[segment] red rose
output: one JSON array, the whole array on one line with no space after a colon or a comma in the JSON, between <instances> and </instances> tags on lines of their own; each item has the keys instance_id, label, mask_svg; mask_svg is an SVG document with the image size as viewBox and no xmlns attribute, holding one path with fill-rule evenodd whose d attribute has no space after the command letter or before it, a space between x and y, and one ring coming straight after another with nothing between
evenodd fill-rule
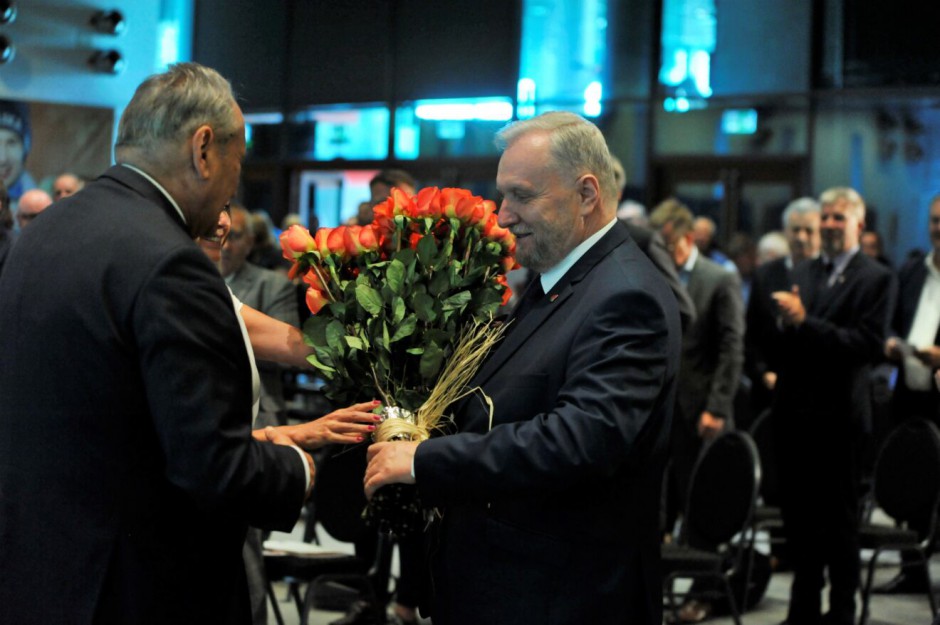
<instances>
[{"instance_id":1,"label":"red rose","mask_svg":"<svg viewBox=\"0 0 940 625\"><path fill-rule=\"evenodd\" d=\"M315 269L311 268L307 272L303 277L303 282L320 291L327 291L327 286L321 279L320 275Z\"/></svg>"},{"instance_id":2,"label":"red rose","mask_svg":"<svg viewBox=\"0 0 940 625\"><path fill-rule=\"evenodd\" d=\"M327 237L326 244L329 253L344 257L346 252L345 241L345 233L348 228L347 226L340 226L331 230Z\"/></svg>"},{"instance_id":3,"label":"red rose","mask_svg":"<svg viewBox=\"0 0 940 625\"><path fill-rule=\"evenodd\" d=\"M416 249L422 237L421 233L412 232L409 238L409 245L411 249Z\"/></svg>"},{"instance_id":4,"label":"red rose","mask_svg":"<svg viewBox=\"0 0 940 625\"><path fill-rule=\"evenodd\" d=\"M359 243L359 237L361 226L356 225L346 226L343 232L344 240L344 245L346 253L350 256L355 256L361 251L361 247Z\"/></svg>"},{"instance_id":5,"label":"red rose","mask_svg":"<svg viewBox=\"0 0 940 625\"><path fill-rule=\"evenodd\" d=\"M316 248L322 258L327 256L331 253L327 243L329 237L333 230L333 228L319 228L316 232L314 237Z\"/></svg>"},{"instance_id":6,"label":"red rose","mask_svg":"<svg viewBox=\"0 0 940 625\"><path fill-rule=\"evenodd\" d=\"M308 230L301 225L295 224L283 232L279 237L279 241L283 251L284 258L291 261L295 260L304 254L316 250L315 240L310 234Z\"/></svg>"},{"instance_id":7,"label":"red rose","mask_svg":"<svg viewBox=\"0 0 940 625\"><path fill-rule=\"evenodd\" d=\"M373 251L379 249L379 241L376 229L372 224L361 228L359 232L358 240L360 248L360 251Z\"/></svg>"},{"instance_id":8,"label":"red rose","mask_svg":"<svg viewBox=\"0 0 940 625\"><path fill-rule=\"evenodd\" d=\"M306 298L306 303L312 314L317 314L328 301L324 294L316 288L311 287L307 289Z\"/></svg>"},{"instance_id":9,"label":"red rose","mask_svg":"<svg viewBox=\"0 0 940 625\"><path fill-rule=\"evenodd\" d=\"M501 304L504 306L508 303L512 295L512 291L508 285L506 275L501 274L496 277L496 282L504 288L503 293L502 300Z\"/></svg>"},{"instance_id":10,"label":"red rose","mask_svg":"<svg viewBox=\"0 0 940 625\"><path fill-rule=\"evenodd\" d=\"M439 189L435 187L429 187L420 190L415 199L415 212L414 216L419 218L430 217L437 217L441 215L440 193Z\"/></svg>"}]
</instances>

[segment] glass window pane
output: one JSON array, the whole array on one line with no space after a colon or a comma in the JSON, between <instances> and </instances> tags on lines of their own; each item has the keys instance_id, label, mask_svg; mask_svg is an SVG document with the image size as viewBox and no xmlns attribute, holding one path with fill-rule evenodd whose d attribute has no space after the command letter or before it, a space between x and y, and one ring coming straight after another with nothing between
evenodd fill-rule
<instances>
[{"instance_id":1,"label":"glass window pane","mask_svg":"<svg viewBox=\"0 0 940 625\"><path fill-rule=\"evenodd\" d=\"M390 120L389 110L386 106L372 105L361 106L344 105L324 107L312 107L291 115L288 122L288 156L318 161L347 160L383 160L388 158L388 136Z\"/></svg>"}]
</instances>

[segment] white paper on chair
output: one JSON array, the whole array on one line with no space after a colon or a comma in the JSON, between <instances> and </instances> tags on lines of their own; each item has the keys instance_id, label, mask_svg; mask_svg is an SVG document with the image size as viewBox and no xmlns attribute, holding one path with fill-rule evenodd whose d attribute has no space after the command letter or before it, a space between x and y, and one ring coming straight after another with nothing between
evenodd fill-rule
<instances>
[{"instance_id":1,"label":"white paper on chair","mask_svg":"<svg viewBox=\"0 0 940 625\"><path fill-rule=\"evenodd\" d=\"M304 557L335 557L349 555L317 545L300 541L278 540L268 540L263 543L263 548L267 555L303 556Z\"/></svg>"}]
</instances>

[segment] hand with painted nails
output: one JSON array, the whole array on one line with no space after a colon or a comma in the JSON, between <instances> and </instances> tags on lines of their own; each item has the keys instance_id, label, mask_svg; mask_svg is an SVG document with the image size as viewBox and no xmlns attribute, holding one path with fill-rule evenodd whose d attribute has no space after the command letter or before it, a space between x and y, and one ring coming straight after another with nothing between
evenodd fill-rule
<instances>
[{"instance_id":1,"label":"hand with painted nails","mask_svg":"<svg viewBox=\"0 0 940 625\"><path fill-rule=\"evenodd\" d=\"M374 430L383 417L370 411L380 406L382 402L374 401L361 403L337 410L317 419L298 425L281 426L274 429L288 437L298 446L307 450L313 450L330 443L345 444L354 444L362 441ZM259 440L266 440L263 429L252 433Z\"/></svg>"}]
</instances>

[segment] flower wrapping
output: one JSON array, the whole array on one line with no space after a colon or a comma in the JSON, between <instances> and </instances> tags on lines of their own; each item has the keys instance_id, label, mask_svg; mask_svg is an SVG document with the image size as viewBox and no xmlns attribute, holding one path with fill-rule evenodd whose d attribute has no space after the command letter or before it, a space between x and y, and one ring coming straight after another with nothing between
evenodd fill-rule
<instances>
[{"instance_id":1,"label":"flower wrapping","mask_svg":"<svg viewBox=\"0 0 940 625\"><path fill-rule=\"evenodd\" d=\"M462 189L424 188L412 197L395 188L388 199L374 208L374 220L370 225L321 228L313 235L301 226L294 225L279 237L285 258L294 262L290 276L301 277L308 287L305 301L313 314L303 327L306 342L314 348L309 360L327 382L326 397L341 405L378 398L396 413L412 415L407 419L385 419L375 431L374 440L423 440L442 427L448 405L472 391L467 385L490 349L499 339L504 327L491 321L496 312L511 296L505 274L516 267L514 235L498 225L494 203ZM372 503L381 502L382 488Z\"/></svg>"}]
</instances>

